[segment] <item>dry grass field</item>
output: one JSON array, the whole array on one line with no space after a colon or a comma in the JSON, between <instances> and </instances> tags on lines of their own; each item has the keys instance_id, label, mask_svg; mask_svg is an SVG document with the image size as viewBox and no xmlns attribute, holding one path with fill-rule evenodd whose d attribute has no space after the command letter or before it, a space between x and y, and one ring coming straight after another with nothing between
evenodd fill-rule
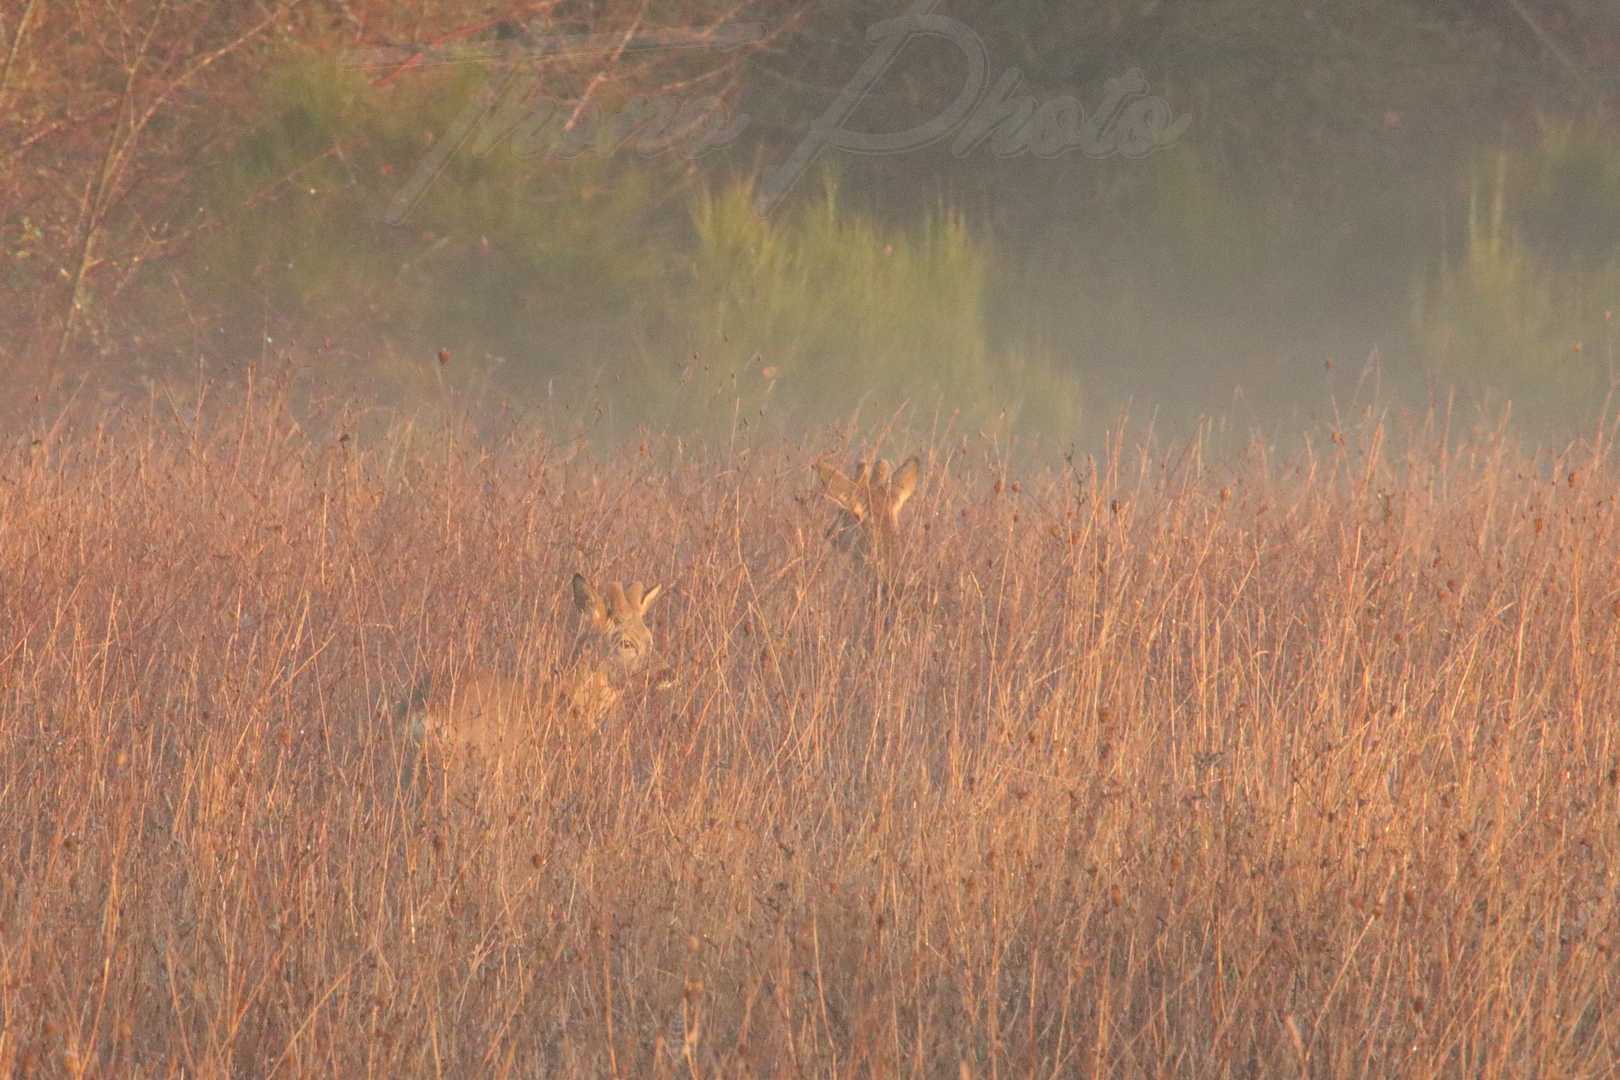
<instances>
[{"instance_id":1,"label":"dry grass field","mask_svg":"<svg viewBox=\"0 0 1620 1080\"><path fill-rule=\"evenodd\" d=\"M667 437L593 457L529 434L487 438L401 428L383 436L310 435L272 403L224 407L190 427L167 415L9 438L0 464L0 1071L8 1075L231 1076L1602 1076L1620 1062L1620 655L1620 477L1607 444L1530 457L1491 432L1461 440L1364 423L1293 453L1206 454L1195 444L1018 465L981 437L888 442L882 454L924 465L901 522L903 587L891 602L825 533L835 517L811 466L861 450L826 441L699 453ZM573 573L665 586L645 620L675 684L627 697L594 728L541 708L508 756L454 765L421 751L401 717L415 688L486 667L541 684L575 632Z\"/></svg>"}]
</instances>

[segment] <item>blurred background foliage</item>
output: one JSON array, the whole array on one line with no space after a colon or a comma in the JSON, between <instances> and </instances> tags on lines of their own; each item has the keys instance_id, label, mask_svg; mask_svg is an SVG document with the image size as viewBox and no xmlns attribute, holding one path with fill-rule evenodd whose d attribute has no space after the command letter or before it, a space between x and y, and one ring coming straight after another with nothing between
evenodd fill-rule
<instances>
[{"instance_id":1,"label":"blurred background foliage","mask_svg":"<svg viewBox=\"0 0 1620 1080\"><path fill-rule=\"evenodd\" d=\"M106 399L178 378L226 377L271 359L317 373L329 390L413 409L503 407L627 433L640 425L714 435L826 422L960 424L1086 441L1126 402L1178 428L1216 411L1265 428L1289 423L1354 387L1371 360L1383 385L1415 402L1444 392L1485 403L1507 399L1535 433L1563 438L1596 415L1614 381L1612 314L1620 272L1620 150L1614 119L1620 14L1598 0L1364 0L1332 6L1268 0L938 5L983 42L991 81L1016 68L1016 93L1099 109L1113 80L1134 69L1189 127L1173 144L1144 156L998 154L994 137L962 153L947 140L899 154L826 153L768 214L755 206L760 175L789 154L871 53L866 29L902 9L891 3L677 3L649 21L637 3L273 2L234 6L127 0L122 19L97 22L36 0L0 20L0 283L0 355L19 388L91 378ZM901 131L938 113L964 85L964 53L950 40L912 40L848 120L857 131ZM570 34L722 33L740 26L763 34L735 48L556 49ZM675 109L663 141L625 126ZM396 201L421 176L433 178L404 206Z\"/></svg>"}]
</instances>

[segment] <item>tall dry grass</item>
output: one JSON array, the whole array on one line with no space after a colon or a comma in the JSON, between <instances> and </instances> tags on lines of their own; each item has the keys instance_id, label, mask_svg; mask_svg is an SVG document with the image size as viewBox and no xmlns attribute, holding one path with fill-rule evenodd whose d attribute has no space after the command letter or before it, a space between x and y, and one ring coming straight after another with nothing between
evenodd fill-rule
<instances>
[{"instance_id":1,"label":"tall dry grass","mask_svg":"<svg viewBox=\"0 0 1620 1080\"><path fill-rule=\"evenodd\" d=\"M1617 711L1620 583L1614 458L1606 443L1533 459L1491 433L1453 446L1419 424L1397 453L1374 422L1279 462L1262 449L1217 464L1194 445L1021 470L972 438L921 446L926 472L905 516L908 585L891 611L822 535L831 514L807 466L831 445L756 447L704 456L660 438L595 462L528 434L492 441L402 429L385 438L313 436L272 401L184 419L165 414L11 444L0 467L0 1070L8 1074L367 1075L1601 1075L1617 1062ZM418 758L392 707L420 681L486 665L538 672L571 631L568 580L573 571L666 583L650 623L681 682L585 735L547 720L492 782L458 787Z\"/></svg>"}]
</instances>

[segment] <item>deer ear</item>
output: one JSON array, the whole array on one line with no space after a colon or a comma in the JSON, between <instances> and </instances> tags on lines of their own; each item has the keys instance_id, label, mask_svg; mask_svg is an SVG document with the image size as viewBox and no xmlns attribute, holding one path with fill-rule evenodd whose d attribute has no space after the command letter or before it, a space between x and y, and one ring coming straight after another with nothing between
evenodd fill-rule
<instances>
[{"instance_id":1,"label":"deer ear","mask_svg":"<svg viewBox=\"0 0 1620 1080\"><path fill-rule=\"evenodd\" d=\"M815 469L826 495L843 507L853 512L858 501L858 495L855 485L831 462L824 460L816 463Z\"/></svg>"},{"instance_id":2,"label":"deer ear","mask_svg":"<svg viewBox=\"0 0 1620 1080\"><path fill-rule=\"evenodd\" d=\"M622 584L616 581L608 585L606 591L606 606L608 616L615 621L624 621L633 611Z\"/></svg>"},{"instance_id":3,"label":"deer ear","mask_svg":"<svg viewBox=\"0 0 1620 1080\"><path fill-rule=\"evenodd\" d=\"M659 584L653 584L644 594L640 599L639 604L639 614L644 615L661 593L663 587Z\"/></svg>"},{"instance_id":4,"label":"deer ear","mask_svg":"<svg viewBox=\"0 0 1620 1080\"><path fill-rule=\"evenodd\" d=\"M577 609L592 622L601 622L606 620L606 609L602 598L583 576L576 572L572 581L574 599Z\"/></svg>"},{"instance_id":5,"label":"deer ear","mask_svg":"<svg viewBox=\"0 0 1620 1080\"><path fill-rule=\"evenodd\" d=\"M920 459L914 455L904 463L895 474L891 491L893 511L897 513L914 492L920 476Z\"/></svg>"}]
</instances>

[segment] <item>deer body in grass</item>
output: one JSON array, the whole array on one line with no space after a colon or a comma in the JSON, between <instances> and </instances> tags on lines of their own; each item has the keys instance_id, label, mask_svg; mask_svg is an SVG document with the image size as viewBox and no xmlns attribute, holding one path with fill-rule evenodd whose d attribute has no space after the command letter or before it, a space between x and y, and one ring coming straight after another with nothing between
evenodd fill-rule
<instances>
[{"instance_id":1,"label":"deer body in grass","mask_svg":"<svg viewBox=\"0 0 1620 1080\"><path fill-rule=\"evenodd\" d=\"M900 512L915 491L921 471L920 460L915 455L893 471L888 461L861 462L851 477L828 461L820 461L815 468L825 494L838 506L838 516L827 533L831 541L874 575L886 595L893 595L900 587L902 546L900 528Z\"/></svg>"},{"instance_id":2,"label":"deer body in grass","mask_svg":"<svg viewBox=\"0 0 1620 1080\"><path fill-rule=\"evenodd\" d=\"M644 617L661 590L658 584L646 589L638 582L627 586L612 581L601 594L577 572L572 581L574 603L580 617L580 628L569 656L556 669L537 679L487 670L472 671L428 693L413 717L412 730L423 742L447 757L497 758L535 735L546 719L566 720L571 731L594 731L621 700L628 684L644 669L653 652L653 639Z\"/></svg>"}]
</instances>

